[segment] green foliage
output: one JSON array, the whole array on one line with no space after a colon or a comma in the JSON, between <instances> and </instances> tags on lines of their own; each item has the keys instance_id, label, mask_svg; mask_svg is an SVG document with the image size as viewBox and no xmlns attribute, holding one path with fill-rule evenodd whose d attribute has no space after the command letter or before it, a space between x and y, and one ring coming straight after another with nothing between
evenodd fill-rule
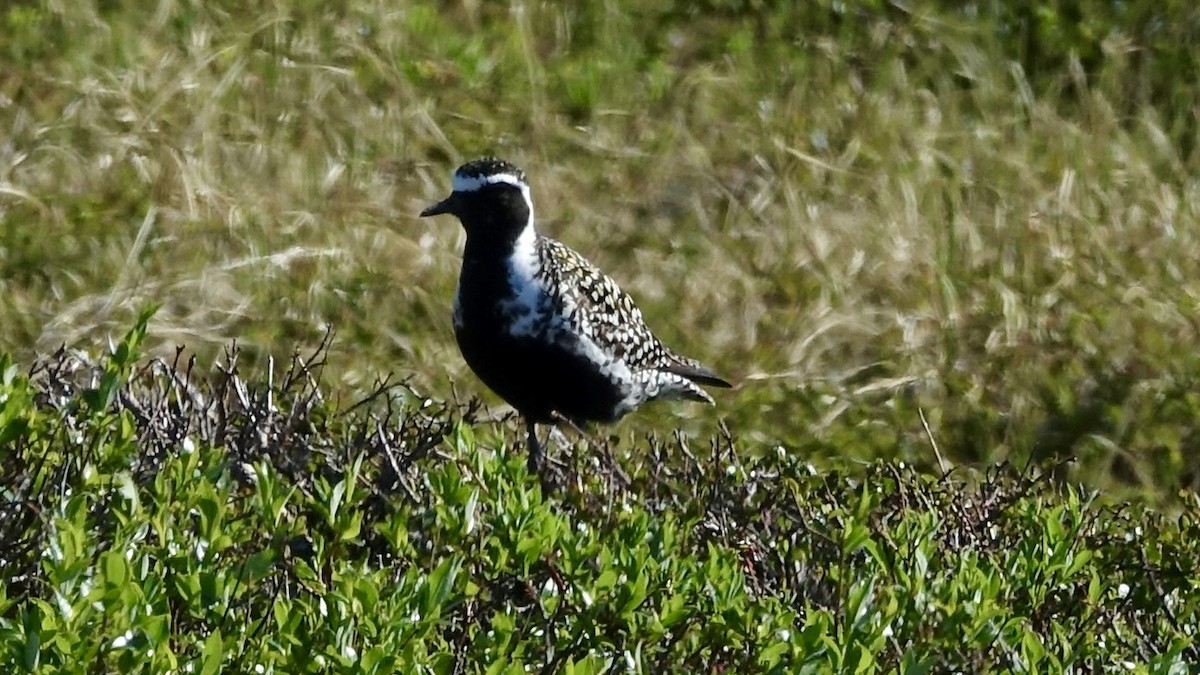
<instances>
[{"instance_id":1,"label":"green foliage","mask_svg":"<svg viewBox=\"0 0 1200 675\"><path fill-rule=\"evenodd\" d=\"M1103 503L1095 494L1008 469L936 479L884 462L846 476L818 474L786 449L746 460L731 437L714 438L709 455L697 457L685 444L646 439L647 464L625 456L626 476L606 443L563 448L563 490L548 494L507 440L475 437L472 411L432 405L408 389L386 386L347 410L334 410L319 395L321 353L296 358L276 384L240 378L234 352L211 381L194 380L177 364L133 364L149 312L111 354L95 366L65 353L38 363L27 379L4 357L0 437L4 438L3 574L12 581L0 596L0 665L5 672L64 671L84 665L104 671L425 672L547 670L551 672L772 672L1069 670L1127 662L1157 672L1177 672L1198 657L1191 628L1200 620L1196 502L1172 518ZM88 385L117 372L113 396Z\"/></svg>"}]
</instances>

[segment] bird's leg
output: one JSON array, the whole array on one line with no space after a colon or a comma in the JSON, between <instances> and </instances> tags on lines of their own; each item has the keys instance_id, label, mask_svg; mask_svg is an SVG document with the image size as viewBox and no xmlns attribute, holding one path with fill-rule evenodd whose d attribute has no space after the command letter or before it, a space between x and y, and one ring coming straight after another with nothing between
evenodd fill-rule
<instances>
[{"instance_id":1,"label":"bird's leg","mask_svg":"<svg viewBox=\"0 0 1200 675\"><path fill-rule=\"evenodd\" d=\"M543 464L544 456L543 450L537 438L536 431L536 425L530 418L526 417L526 422L528 437L528 462L527 466L530 473L540 473Z\"/></svg>"},{"instance_id":2,"label":"bird's leg","mask_svg":"<svg viewBox=\"0 0 1200 675\"><path fill-rule=\"evenodd\" d=\"M561 428L565 426L577 434L581 438L587 439L588 435L585 429L575 422L556 411L551 411L552 420L556 427Z\"/></svg>"}]
</instances>

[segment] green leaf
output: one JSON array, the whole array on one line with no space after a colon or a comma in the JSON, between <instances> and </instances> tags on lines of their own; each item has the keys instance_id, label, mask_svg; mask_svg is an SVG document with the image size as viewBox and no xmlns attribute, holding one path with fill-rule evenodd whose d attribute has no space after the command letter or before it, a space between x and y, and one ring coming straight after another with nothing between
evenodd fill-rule
<instances>
[{"instance_id":1,"label":"green leaf","mask_svg":"<svg viewBox=\"0 0 1200 675\"><path fill-rule=\"evenodd\" d=\"M620 611L623 617L627 619L646 599L648 592L648 575L644 574L640 574L628 588L629 596Z\"/></svg>"},{"instance_id":2,"label":"green leaf","mask_svg":"<svg viewBox=\"0 0 1200 675\"><path fill-rule=\"evenodd\" d=\"M1038 665L1046 656L1046 650L1040 638L1032 629L1027 627L1024 632L1022 639L1022 652L1025 658L1027 667L1033 667Z\"/></svg>"},{"instance_id":3,"label":"green leaf","mask_svg":"<svg viewBox=\"0 0 1200 675\"><path fill-rule=\"evenodd\" d=\"M594 653L572 662L568 662L564 667L564 673L568 675L599 675L607 671L611 663L611 659L606 659Z\"/></svg>"},{"instance_id":4,"label":"green leaf","mask_svg":"<svg viewBox=\"0 0 1200 675\"><path fill-rule=\"evenodd\" d=\"M202 653L202 664L200 670L201 675L215 675L220 671L224 655L223 648L223 642L220 629L214 629L213 631L205 641Z\"/></svg>"},{"instance_id":5,"label":"green leaf","mask_svg":"<svg viewBox=\"0 0 1200 675\"><path fill-rule=\"evenodd\" d=\"M329 512L329 519L331 523L335 522L341 503L346 491L346 483L344 479L336 483L333 487L328 506Z\"/></svg>"},{"instance_id":6,"label":"green leaf","mask_svg":"<svg viewBox=\"0 0 1200 675\"><path fill-rule=\"evenodd\" d=\"M273 550L268 549L254 553L246 559L242 578L244 583L251 584L260 580L268 575L274 568L276 555Z\"/></svg>"},{"instance_id":7,"label":"green leaf","mask_svg":"<svg viewBox=\"0 0 1200 675\"><path fill-rule=\"evenodd\" d=\"M1097 605L1101 598L1103 591L1103 587L1100 581L1099 575L1094 569L1090 573L1090 577L1087 592L1088 602L1093 605Z\"/></svg>"},{"instance_id":8,"label":"green leaf","mask_svg":"<svg viewBox=\"0 0 1200 675\"><path fill-rule=\"evenodd\" d=\"M692 610L687 604L686 598L681 595L673 595L664 602L663 607L659 619L663 627L668 629L686 618L691 614Z\"/></svg>"},{"instance_id":9,"label":"green leaf","mask_svg":"<svg viewBox=\"0 0 1200 675\"><path fill-rule=\"evenodd\" d=\"M41 641L41 613L36 606L32 606L22 612L22 619L25 641L22 647L22 660L25 670L29 672L35 671L38 667L40 659Z\"/></svg>"},{"instance_id":10,"label":"green leaf","mask_svg":"<svg viewBox=\"0 0 1200 675\"><path fill-rule=\"evenodd\" d=\"M427 596L422 608L422 615L426 617L432 616L436 613L441 611L443 605L449 597L453 588L463 560L458 556L454 556L438 565L430 574L427 580Z\"/></svg>"},{"instance_id":11,"label":"green leaf","mask_svg":"<svg viewBox=\"0 0 1200 675\"><path fill-rule=\"evenodd\" d=\"M348 522L341 527L339 534L339 540L345 541L354 539L358 537L361 531L362 519L363 515L361 511L354 511Z\"/></svg>"},{"instance_id":12,"label":"green leaf","mask_svg":"<svg viewBox=\"0 0 1200 675\"><path fill-rule=\"evenodd\" d=\"M122 554L115 551L109 551L104 554L104 562L103 567L107 583L116 587L122 587L129 581L129 570L127 561Z\"/></svg>"}]
</instances>

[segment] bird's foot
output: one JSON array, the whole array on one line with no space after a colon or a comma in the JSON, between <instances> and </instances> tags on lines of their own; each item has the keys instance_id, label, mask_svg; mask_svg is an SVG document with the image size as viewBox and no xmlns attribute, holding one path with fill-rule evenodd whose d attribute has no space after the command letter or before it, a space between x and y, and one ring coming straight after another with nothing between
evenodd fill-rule
<instances>
[{"instance_id":1,"label":"bird's foot","mask_svg":"<svg viewBox=\"0 0 1200 675\"><path fill-rule=\"evenodd\" d=\"M545 494L558 491L568 483L566 473L568 468L565 462L547 456L542 443L537 439L535 430L529 425L528 447L527 470L529 474L538 476Z\"/></svg>"},{"instance_id":2,"label":"bird's foot","mask_svg":"<svg viewBox=\"0 0 1200 675\"><path fill-rule=\"evenodd\" d=\"M527 471L531 474L536 474L540 472L546 462L545 454L540 444L533 438L527 447Z\"/></svg>"}]
</instances>

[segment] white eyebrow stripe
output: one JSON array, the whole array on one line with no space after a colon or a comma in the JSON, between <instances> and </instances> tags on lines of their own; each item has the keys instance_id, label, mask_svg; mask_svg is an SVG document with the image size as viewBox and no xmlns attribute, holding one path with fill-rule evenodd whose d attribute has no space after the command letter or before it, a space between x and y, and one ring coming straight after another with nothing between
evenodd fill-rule
<instances>
[{"instance_id":1,"label":"white eyebrow stripe","mask_svg":"<svg viewBox=\"0 0 1200 675\"><path fill-rule=\"evenodd\" d=\"M477 176L465 176L457 173L453 174L452 186L454 192L469 192L477 190L489 184L507 184L523 190L528 190L528 185L517 176L509 173L488 174Z\"/></svg>"}]
</instances>

